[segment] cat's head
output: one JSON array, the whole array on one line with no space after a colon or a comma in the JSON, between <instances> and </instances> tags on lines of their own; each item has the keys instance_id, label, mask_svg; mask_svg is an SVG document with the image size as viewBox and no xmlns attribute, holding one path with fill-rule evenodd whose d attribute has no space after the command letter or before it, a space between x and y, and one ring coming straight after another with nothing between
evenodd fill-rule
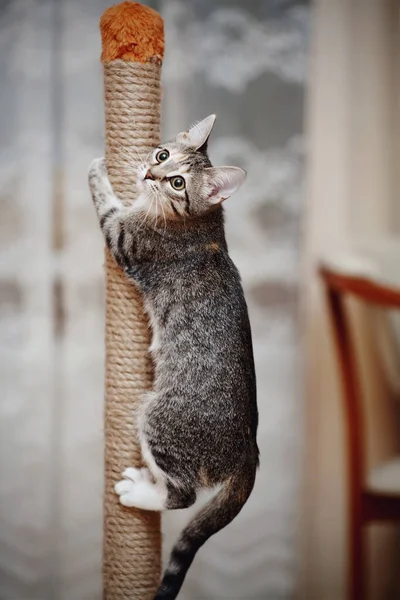
<instances>
[{"instance_id":1,"label":"cat's head","mask_svg":"<svg viewBox=\"0 0 400 600\"><path fill-rule=\"evenodd\" d=\"M161 216L171 220L186 220L201 216L211 211L234 193L244 181L246 174L241 168L231 166L213 167L208 157L207 150L207 144L215 119L215 115L211 115L186 131L178 134L174 140L162 144L154 150L147 162L141 165L138 170L138 185L143 205L141 209L146 211L150 214Z\"/></svg>"}]
</instances>

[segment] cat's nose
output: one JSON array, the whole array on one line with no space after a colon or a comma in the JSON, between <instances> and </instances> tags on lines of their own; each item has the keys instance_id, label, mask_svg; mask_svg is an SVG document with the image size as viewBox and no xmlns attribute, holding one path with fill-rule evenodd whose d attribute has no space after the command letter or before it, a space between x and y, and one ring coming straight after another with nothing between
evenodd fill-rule
<instances>
[{"instance_id":1,"label":"cat's nose","mask_svg":"<svg viewBox=\"0 0 400 600\"><path fill-rule=\"evenodd\" d=\"M155 179L154 175L152 174L151 169L148 169L148 170L144 178L145 180L149 179L154 181Z\"/></svg>"}]
</instances>

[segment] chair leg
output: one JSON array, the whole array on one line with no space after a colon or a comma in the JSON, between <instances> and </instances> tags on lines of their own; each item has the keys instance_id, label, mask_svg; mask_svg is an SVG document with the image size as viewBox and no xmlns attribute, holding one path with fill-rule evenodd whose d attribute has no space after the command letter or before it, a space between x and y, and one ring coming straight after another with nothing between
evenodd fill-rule
<instances>
[{"instance_id":1,"label":"chair leg","mask_svg":"<svg viewBox=\"0 0 400 600\"><path fill-rule=\"evenodd\" d=\"M350 533L350 541L349 588L349 600L366 600L366 577L367 573L366 564L366 549L365 545L366 539L365 525L358 511L352 511L357 514L351 514Z\"/></svg>"}]
</instances>

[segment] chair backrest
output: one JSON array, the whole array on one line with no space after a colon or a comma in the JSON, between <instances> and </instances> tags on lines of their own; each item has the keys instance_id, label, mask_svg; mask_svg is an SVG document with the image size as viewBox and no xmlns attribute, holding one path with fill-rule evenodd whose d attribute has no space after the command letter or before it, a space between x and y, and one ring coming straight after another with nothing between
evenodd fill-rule
<instances>
[{"instance_id":1,"label":"chair backrest","mask_svg":"<svg viewBox=\"0 0 400 600\"><path fill-rule=\"evenodd\" d=\"M336 350L339 364L343 394L349 455L349 483L354 493L358 493L365 481L365 440L363 408L360 383L358 378L355 349L351 334L348 316L345 305L345 298L351 296L359 299L370 305L390 309L400 309L400 290L392 288L362 277L344 274L325 266L320 266L320 273L325 285L330 315L332 321Z\"/></svg>"}]
</instances>

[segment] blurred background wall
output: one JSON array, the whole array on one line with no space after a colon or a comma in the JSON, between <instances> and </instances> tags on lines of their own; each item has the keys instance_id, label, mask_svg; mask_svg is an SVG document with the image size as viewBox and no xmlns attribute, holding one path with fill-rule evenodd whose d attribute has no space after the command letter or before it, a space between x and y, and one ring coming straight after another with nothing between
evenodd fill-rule
<instances>
[{"instance_id":1,"label":"blurred background wall","mask_svg":"<svg viewBox=\"0 0 400 600\"><path fill-rule=\"evenodd\" d=\"M336 257L351 250L355 241L376 242L381 249L390 248L391 239L398 239L400 230L399 209L399 139L400 125L399 82L400 16L398 0L314 0L308 91L306 105L306 126L308 142L303 275L304 280L302 306L306 376L305 396L306 432L304 520L303 583L300 594L302 598L333 600L345 598L348 560L347 485L347 453L342 392L322 287L316 272L321 256ZM376 331L370 331L371 314L359 310L356 329L366 413L368 468L397 452L399 456L399 412L398 395L392 393L377 353ZM369 544L367 578L370 598L400 598L398 566L398 533L392 525L369 526L368 540Z\"/></svg>"},{"instance_id":2,"label":"blurred background wall","mask_svg":"<svg viewBox=\"0 0 400 600\"><path fill-rule=\"evenodd\" d=\"M0 5L0 386L0 600L95 600L101 594L103 357L103 244L87 188L87 169L93 157L103 154L103 113L98 20L109 0L1 0ZM301 183L304 151L303 106L310 10L307 3L292 0L162 0L151 3L165 17L167 44L164 72L164 138L215 111L218 117L209 150L215 164L237 164L249 171L246 187L227 203L227 234L232 255L242 274L253 328L259 394L261 467L254 493L238 519L200 551L182 592L182 600L207 599L253 600L291 598L295 591L300 558L301 410L300 400L298 314L300 267L300 222L304 209ZM164 521L166 551L189 514L166 514Z\"/></svg>"}]
</instances>

